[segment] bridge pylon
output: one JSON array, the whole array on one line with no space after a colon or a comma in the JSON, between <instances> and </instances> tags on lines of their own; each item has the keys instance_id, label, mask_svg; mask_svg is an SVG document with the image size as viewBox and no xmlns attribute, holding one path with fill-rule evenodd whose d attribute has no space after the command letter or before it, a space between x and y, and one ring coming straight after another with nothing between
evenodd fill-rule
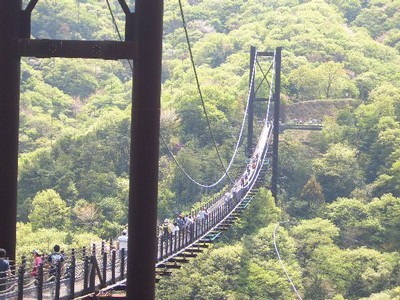
<instances>
[{"instance_id":1,"label":"bridge pylon","mask_svg":"<svg viewBox=\"0 0 400 300\"><path fill-rule=\"evenodd\" d=\"M252 46L250 50L250 57L249 94L248 120L247 141L246 154L249 158L253 152L253 136L254 114L254 106L256 102L265 102L269 100L266 98L257 98L257 92L262 84L265 80L268 85L269 90L273 90L271 101L274 103L274 110L273 121L274 125L273 130L272 177L271 180L271 191L277 203L278 175L278 149L279 135L280 113L280 96L281 74L281 53L282 47L277 47L274 52L267 51L265 52L258 52L255 47ZM271 67L265 73L257 57L272 57L273 59ZM256 90L256 62L263 77ZM274 86L267 81L267 76L272 69L274 73L273 78Z\"/></svg>"}]
</instances>

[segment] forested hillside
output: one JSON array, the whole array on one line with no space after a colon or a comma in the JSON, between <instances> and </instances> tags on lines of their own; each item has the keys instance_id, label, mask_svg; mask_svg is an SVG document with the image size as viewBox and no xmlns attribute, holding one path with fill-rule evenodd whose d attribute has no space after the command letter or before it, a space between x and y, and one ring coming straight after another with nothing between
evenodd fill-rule
<instances>
[{"instance_id":1,"label":"forested hillside","mask_svg":"<svg viewBox=\"0 0 400 300\"><path fill-rule=\"evenodd\" d=\"M318 99L336 100L353 98L356 104L340 110L335 117L324 118L322 132L313 134L307 146L287 136L280 146L279 202L276 206L268 190L262 190L239 224L216 246L158 286L158 299L296 299L277 259L273 244L273 232L277 223L284 221L276 230L279 250L294 283L304 299L400 299L400 151L400 0L272 0L188 0L182 4L201 89L216 140L225 162L231 157L241 122L248 91L250 45L262 51L283 47L282 74L282 103L289 104ZM22 61L18 214L18 256L36 249L46 252L57 242L65 249L116 236L127 220L130 107L132 83L130 64L126 61L106 61L27 58ZM209 134L189 56L178 1L165 0L162 88L162 134L178 161L196 181L212 183L222 172ZM119 40L106 1L84 0L40 0L32 16L32 34L34 38ZM160 145L159 218L174 217L178 212L188 210L197 201L218 192L222 187L203 189L195 185L184 175L171 158L165 145ZM123 36L124 15L117 1L110 1L119 29ZM242 148L234 168L239 172L246 162Z\"/></svg>"}]
</instances>

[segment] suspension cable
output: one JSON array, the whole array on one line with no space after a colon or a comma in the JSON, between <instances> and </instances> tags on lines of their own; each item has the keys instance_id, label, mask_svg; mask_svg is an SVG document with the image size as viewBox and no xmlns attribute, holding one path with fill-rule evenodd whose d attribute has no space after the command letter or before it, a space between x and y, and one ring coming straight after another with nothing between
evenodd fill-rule
<instances>
[{"instance_id":1,"label":"suspension cable","mask_svg":"<svg viewBox=\"0 0 400 300\"><path fill-rule=\"evenodd\" d=\"M203 110L206 120L209 131L219 160L222 168L233 185L234 181L231 178L228 173L228 171L225 167L224 162L223 162L216 142L211 126L203 97L201 90L199 81L196 68L194 62L193 54L192 51L189 39L189 37L186 24L181 0L178 0L181 14L182 22L184 29L189 52L192 65L194 74L196 81L197 87L201 101L202 106Z\"/></svg>"},{"instance_id":2,"label":"suspension cable","mask_svg":"<svg viewBox=\"0 0 400 300\"><path fill-rule=\"evenodd\" d=\"M277 246L276 239L276 232L279 225L279 223L278 222L275 226L273 233L273 240L275 251L278 257L278 259L283 270L289 282L292 287L298 298L298 299L302 300L301 296L296 288L287 271L282 260Z\"/></svg>"},{"instance_id":3,"label":"suspension cable","mask_svg":"<svg viewBox=\"0 0 400 300\"><path fill-rule=\"evenodd\" d=\"M210 188L215 186L221 182L226 176L227 172L226 172L215 182L211 184L203 184L198 182L191 177L182 167L176 159L173 153L169 147L168 146L163 136L161 134L161 137L170 154L177 165L181 170L191 181L199 186L206 188ZM240 144L242 140L245 123L246 117L248 113L249 104L250 100L250 92L249 90L248 94L245 111L241 126L234 151L234 152L228 165L227 170L228 171L229 171L233 163L238 151ZM254 80L255 70L254 66L253 68L253 72L251 75L251 79L250 86L251 86ZM253 67L255 63L255 59L253 62Z\"/></svg>"},{"instance_id":4,"label":"suspension cable","mask_svg":"<svg viewBox=\"0 0 400 300\"><path fill-rule=\"evenodd\" d=\"M185 21L181 1L179 0L181 14L186 36L188 46L193 68L195 74L197 85L202 103L203 108L206 118L209 130L213 139L214 145L218 155L221 164L224 168L224 173L218 180L211 184L203 184L199 182L194 179L189 175L178 161L170 148L167 143L162 133L160 131L160 136L169 153L177 166L192 182L201 187L206 188L211 188L219 184L226 176L230 179L231 183L234 183L228 173L233 163L238 151L243 135L245 121L248 113L249 102L250 98L250 92L248 95L245 111L235 149L227 168L225 169L212 132L209 120L202 95L195 65L192 53ZM118 25L114 16L109 0L106 0L107 4L112 20L114 26L116 30L120 41L122 41L122 36L119 30ZM257 60L257 53L253 62L253 72L251 75L251 80L250 85L253 83L255 74L255 68L254 67ZM129 59L128 62L133 73L133 67ZM268 106L267 118L268 120L269 105ZM270 96L272 91L270 88ZM262 75L266 76L265 74Z\"/></svg>"},{"instance_id":5,"label":"suspension cable","mask_svg":"<svg viewBox=\"0 0 400 300\"><path fill-rule=\"evenodd\" d=\"M174 161L178 167L191 181L200 186L205 188L209 188L213 187L222 181L222 179L227 175L226 171L224 174L218 181L212 184L208 185L199 183L188 174L181 165L176 158L167 143L162 133L160 131L160 136L163 142ZM112 10L109 0L106 0L109 11L112 18L112 21L114 26L116 30L120 41L122 41L122 35L121 35ZM128 61L132 72L134 71L132 66L129 60ZM244 125L244 120L243 123Z\"/></svg>"},{"instance_id":6,"label":"suspension cable","mask_svg":"<svg viewBox=\"0 0 400 300\"><path fill-rule=\"evenodd\" d=\"M112 19L113 24L116 30L120 41L122 41L122 36L120 32L113 12L111 6L109 2L109 0L106 0L107 5ZM130 60L127 60L131 69L133 75L134 77L133 70L133 66Z\"/></svg>"}]
</instances>

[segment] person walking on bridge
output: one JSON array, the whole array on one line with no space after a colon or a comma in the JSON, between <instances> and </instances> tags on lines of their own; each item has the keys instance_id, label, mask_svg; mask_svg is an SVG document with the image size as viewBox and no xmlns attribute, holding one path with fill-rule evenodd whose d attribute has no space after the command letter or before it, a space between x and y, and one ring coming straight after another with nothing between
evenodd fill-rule
<instances>
[{"instance_id":1,"label":"person walking on bridge","mask_svg":"<svg viewBox=\"0 0 400 300\"><path fill-rule=\"evenodd\" d=\"M60 247L59 245L55 245L53 248L53 252L47 257L47 261L50 265L50 273L49 271L50 278L48 279L54 279L50 277L57 275L56 274L57 266L59 264L61 264L61 273L59 274L62 274L62 270L64 261L65 261L64 257L60 252Z\"/></svg>"},{"instance_id":2,"label":"person walking on bridge","mask_svg":"<svg viewBox=\"0 0 400 300\"><path fill-rule=\"evenodd\" d=\"M33 264L33 268L30 274L34 278L36 278L38 274L38 270L41 263L42 263L42 259L41 255L38 250L34 250L33 253L34 260Z\"/></svg>"},{"instance_id":3,"label":"person walking on bridge","mask_svg":"<svg viewBox=\"0 0 400 300\"><path fill-rule=\"evenodd\" d=\"M0 291L2 291L6 290L6 286L7 276L11 275L10 274L10 267L9 262L6 258L6 250L2 248L0 248Z\"/></svg>"},{"instance_id":4,"label":"person walking on bridge","mask_svg":"<svg viewBox=\"0 0 400 300\"><path fill-rule=\"evenodd\" d=\"M208 214L207 210L206 208L202 208L199 212L197 216L197 219L201 220L202 221L203 221L207 218Z\"/></svg>"},{"instance_id":5,"label":"person walking on bridge","mask_svg":"<svg viewBox=\"0 0 400 300\"><path fill-rule=\"evenodd\" d=\"M128 256L127 255L128 243L128 238L127 231L125 228L121 233L117 240L117 244L120 255L122 255L122 252L124 252L124 257Z\"/></svg>"}]
</instances>

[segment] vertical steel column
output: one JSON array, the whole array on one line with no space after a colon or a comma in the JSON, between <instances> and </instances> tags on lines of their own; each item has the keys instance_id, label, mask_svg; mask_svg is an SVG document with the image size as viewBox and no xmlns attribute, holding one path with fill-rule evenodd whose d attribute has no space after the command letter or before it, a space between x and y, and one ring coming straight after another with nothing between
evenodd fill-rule
<instances>
[{"instance_id":1,"label":"vertical steel column","mask_svg":"<svg viewBox=\"0 0 400 300\"><path fill-rule=\"evenodd\" d=\"M163 0L137 0L135 8L136 13L135 40L137 44L137 54L135 62L132 113L130 171L129 216L128 264L127 281L127 299L155 299L155 259L157 251L157 241L156 237L157 219L158 175L159 145L161 73Z\"/></svg>"},{"instance_id":2,"label":"vertical steel column","mask_svg":"<svg viewBox=\"0 0 400 300\"><path fill-rule=\"evenodd\" d=\"M16 233L17 197L18 150L19 107L20 59L16 49L19 32L19 19L22 6L22 0L1 0L0 3L0 207L0 247L5 248L10 259L15 259Z\"/></svg>"},{"instance_id":3,"label":"vertical steel column","mask_svg":"<svg viewBox=\"0 0 400 300\"><path fill-rule=\"evenodd\" d=\"M282 47L277 47L275 54L275 80L274 103L274 119L273 124L274 122L273 133L273 151L272 170L271 187L271 191L276 203L277 203L278 170L278 155L279 135L280 113L280 96L281 74L281 53Z\"/></svg>"},{"instance_id":4,"label":"vertical steel column","mask_svg":"<svg viewBox=\"0 0 400 300\"><path fill-rule=\"evenodd\" d=\"M250 69L249 84L250 92L249 97L248 118L248 124L247 145L247 153L246 153L248 157L251 157L252 153L253 142L253 138L254 108L255 88L254 78L252 82L252 80L254 71L255 64L254 66L254 61L256 53L256 48L253 46L251 46L250 57Z\"/></svg>"}]
</instances>

